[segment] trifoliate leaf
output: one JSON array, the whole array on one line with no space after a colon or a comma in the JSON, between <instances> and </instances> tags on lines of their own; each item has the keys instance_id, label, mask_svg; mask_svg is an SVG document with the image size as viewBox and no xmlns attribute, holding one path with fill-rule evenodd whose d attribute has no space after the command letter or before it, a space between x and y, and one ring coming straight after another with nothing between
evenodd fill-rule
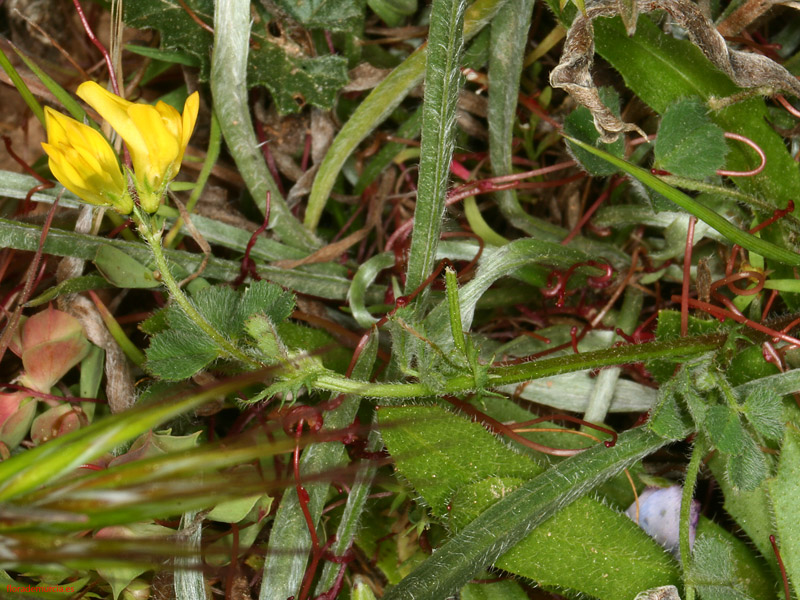
<instances>
[{"instance_id":1,"label":"trifoliate leaf","mask_svg":"<svg viewBox=\"0 0 800 600\"><path fill-rule=\"evenodd\" d=\"M237 320L240 328L244 326L245 320L253 314L260 313L268 315L273 322L278 323L286 320L292 313L295 307L295 300L292 294L283 290L280 286L266 281L256 281L246 288L241 294L237 310Z\"/></svg>"},{"instance_id":2,"label":"trifoliate leaf","mask_svg":"<svg viewBox=\"0 0 800 600\"><path fill-rule=\"evenodd\" d=\"M655 167L683 177L701 179L714 175L716 170L722 167L728 150L724 137L724 131L709 119L706 108L696 98L686 98L675 103L664 113L655 144Z\"/></svg>"},{"instance_id":3,"label":"trifoliate leaf","mask_svg":"<svg viewBox=\"0 0 800 600\"><path fill-rule=\"evenodd\" d=\"M155 332L147 353L147 368L150 373L163 379L173 381L188 378L222 355L216 344L177 304L173 304L147 321L147 332ZM254 315L259 315L273 323L281 324L294 310L294 296L272 283L260 281L241 291L237 291L226 285L210 286L202 289L192 296L191 300L198 311L214 329L234 344L243 341L248 330L247 321ZM258 342L263 336L266 344L267 334L259 331L260 335L252 335ZM169 327L165 328L165 320Z\"/></svg>"},{"instance_id":4,"label":"trifoliate leaf","mask_svg":"<svg viewBox=\"0 0 800 600\"><path fill-rule=\"evenodd\" d=\"M780 440L783 435L784 425L782 402L780 396L771 389L760 387L747 396L744 405L744 410L747 420L755 430L769 440Z\"/></svg>"},{"instance_id":5,"label":"trifoliate leaf","mask_svg":"<svg viewBox=\"0 0 800 600\"><path fill-rule=\"evenodd\" d=\"M205 342L198 339L194 332L171 329L153 337L146 353L147 360L146 365L147 371L153 375L167 381L178 381L189 378L215 360L218 356L218 349L206 338Z\"/></svg>"}]
</instances>

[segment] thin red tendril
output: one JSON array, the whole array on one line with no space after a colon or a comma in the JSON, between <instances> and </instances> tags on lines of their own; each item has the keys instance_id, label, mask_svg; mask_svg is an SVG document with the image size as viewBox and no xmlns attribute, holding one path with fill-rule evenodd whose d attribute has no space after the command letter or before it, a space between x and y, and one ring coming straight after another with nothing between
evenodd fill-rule
<instances>
[{"instance_id":1,"label":"thin red tendril","mask_svg":"<svg viewBox=\"0 0 800 600\"><path fill-rule=\"evenodd\" d=\"M592 423L571 415L563 414L551 414L538 417L538 418L514 424L515 429L529 426L544 422L559 420L563 420L593 429L609 435L612 439L604 442L605 446L610 448L615 446L618 436L616 432L608 428Z\"/></svg>"},{"instance_id":2,"label":"thin red tendril","mask_svg":"<svg viewBox=\"0 0 800 600\"><path fill-rule=\"evenodd\" d=\"M778 290L772 290L763 310L761 318L762 321L766 319L773 304L778 295Z\"/></svg>"},{"instance_id":3,"label":"thin red tendril","mask_svg":"<svg viewBox=\"0 0 800 600\"><path fill-rule=\"evenodd\" d=\"M192 20L205 30L209 32L213 35L215 30L209 25L202 21L190 7L186 4L184 0L178 0L179 4Z\"/></svg>"},{"instance_id":4,"label":"thin red tendril","mask_svg":"<svg viewBox=\"0 0 800 600\"><path fill-rule=\"evenodd\" d=\"M581 218L569 234L561 241L561 245L566 245L576 237L601 205L604 202L608 199L613 191L622 183L622 179L618 177L614 177L607 188L599 195L595 201L584 213Z\"/></svg>"},{"instance_id":5,"label":"thin red tendril","mask_svg":"<svg viewBox=\"0 0 800 600\"><path fill-rule=\"evenodd\" d=\"M105 401L94 398L89 398L70 396L60 396L42 392L25 386L9 383L2 383L0 387L6 388L27 393L31 396L47 400L58 402L66 402L74 404L85 402L98 403L102 403Z\"/></svg>"},{"instance_id":6,"label":"thin red tendril","mask_svg":"<svg viewBox=\"0 0 800 600\"><path fill-rule=\"evenodd\" d=\"M23 203L17 214L26 214L32 210L31 199L34 194L46 189L55 187L54 183L46 179L40 175L19 156L13 151L11 139L3 134L2 138L8 153L26 172L40 182L40 184L32 187L27 193L24 199Z\"/></svg>"},{"instance_id":7,"label":"thin red tendril","mask_svg":"<svg viewBox=\"0 0 800 600\"><path fill-rule=\"evenodd\" d=\"M783 95L779 94L774 97L791 115L797 118L800 118L800 111L788 102Z\"/></svg>"},{"instance_id":8,"label":"thin red tendril","mask_svg":"<svg viewBox=\"0 0 800 600\"><path fill-rule=\"evenodd\" d=\"M121 95L115 71L108 51L95 35L90 25L78 0L72 0L78 14L83 27L89 39L92 43L101 53L106 64L109 74L109 78L114 92L117 96Z\"/></svg>"},{"instance_id":9,"label":"thin red tendril","mask_svg":"<svg viewBox=\"0 0 800 600\"><path fill-rule=\"evenodd\" d=\"M786 600L791 600L790 588L785 567L779 548L777 544L775 535L770 535L769 539L776 557L783 581L784 591Z\"/></svg>"},{"instance_id":10,"label":"thin red tendril","mask_svg":"<svg viewBox=\"0 0 800 600\"><path fill-rule=\"evenodd\" d=\"M259 147L260 147L269 171L277 185L279 190L282 195L285 195L285 189L276 164L274 157L269 149L269 145L263 124L257 117L255 120L255 130L259 140Z\"/></svg>"},{"instance_id":11,"label":"thin red tendril","mask_svg":"<svg viewBox=\"0 0 800 600\"><path fill-rule=\"evenodd\" d=\"M567 283L577 269L582 266L588 266L597 268L604 271L603 275L587 277L587 284L596 289L601 289L610 285L613 272L613 267L607 263L602 263L595 261L587 261L572 265L566 272L555 270L549 274L547 282L547 288L541 291L542 295L546 297L557 297L556 307L563 307L566 296L572 294L567 289Z\"/></svg>"},{"instance_id":12,"label":"thin red tendril","mask_svg":"<svg viewBox=\"0 0 800 600\"><path fill-rule=\"evenodd\" d=\"M247 244L244 256L241 261L240 272L239 276L231 283L235 287L241 285L249 275L254 280L261 280L257 272L255 263L250 257L250 253L256 242L259 235L265 231L269 224L271 201L271 191L266 191L265 214L264 219L261 226L253 232Z\"/></svg>"},{"instance_id":13,"label":"thin red tendril","mask_svg":"<svg viewBox=\"0 0 800 600\"><path fill-rule=\"evenodd\" d=\"M800 340L781 332L776 331L772 329L733 312L696 299L688 298L689 305L699 309L718 318L729 318L767 335L773 338L780 339L796 347L800 347ZM680 300L678 296L672 296L672 301L676 302Z\"/></svg>"},{"instance_id":14,"label":"thin red tendril","mask_svg":"<svg viewBox=\"0 0 800 600\"><path fill-rule=\"evenodd\" d=\"M721 176L726 176L731 177L735 176L742 177L754 176L762 172L766 164L766 156L764 152L755 142L748 138L737 133L725 132L724 136L728 139L739 141L751 147L760 157L760 165L754 169L746 171L717 170L716 173Z\"/></svg>"},{"instance_id":15,"label":"thin red tendril","mask_svg":"<svg viewBox=\"0 0 800 600\"><path fill-rule=\"evenodd\" d=\"M519 434L511 427L484 413L470 404L455 397L451 396L444 396L445 401L446 400L471 417L480 423L486 428L493 433L503 435L531 449L553 456L571 456L583 452L586 448L578 449L565 449L555 448L540 444L532 441Z\"/></svg>"}]
</instances>

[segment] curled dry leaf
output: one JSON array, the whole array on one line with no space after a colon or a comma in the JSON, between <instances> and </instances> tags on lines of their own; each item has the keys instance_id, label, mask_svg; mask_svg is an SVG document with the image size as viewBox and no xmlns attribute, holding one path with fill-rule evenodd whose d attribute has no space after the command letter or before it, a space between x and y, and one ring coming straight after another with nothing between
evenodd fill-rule
<instances>
[{"instance_id":1,"label":"curled dry leaf","mask_svg":"<svg viewBox=\"0 0 800 600\"><path fill-rule=\"evenodd\" d=\"M629 30L632 35L637 14L661 10L666 11L676 23L686 30L690 39L714 65L729 76L734 83L743 88L759 88L760 93L771 94L784 91L800 97L800 82L781 66L765 56L730 49L711 21L703 15L696 5L686 0L638 0L634 6L633 16L630 21L634 24ZM602 102L591 75L594 51L593 19L600 17L612 17L620 14L620 2L613 0L600 0L587 7L586 14L578 14L568 32L560 63L550 74L550 83L554 87L565 89L576 101L590 110L593 116L595 125L604 143L613 143L623 132L634 131L645 137L644 132L635 125L622 121Z\"/></svg>"}]
</instances>

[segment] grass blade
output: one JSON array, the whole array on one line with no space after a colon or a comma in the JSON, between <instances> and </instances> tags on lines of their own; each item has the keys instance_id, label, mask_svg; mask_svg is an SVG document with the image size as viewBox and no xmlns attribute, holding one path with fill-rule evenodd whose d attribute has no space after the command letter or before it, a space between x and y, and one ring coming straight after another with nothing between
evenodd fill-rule
<instances>
[{"instance_id":1,"label":"grass blade","mask_svg":"<svg viewBox=\"0 0 800 600\"><path fill-rule=\"evenodd\" d=\"M646 170L634 165L600 149L573 138L566 138L585 150L602 158L619 168L653 190L661 194L720 233L733 243L764 257L791 266L800 266L800 254L788 250L750 234L737 228L718 213L664 182Z\"/></svg>"},{"instance_id":2,"label":"grass blade","mask_svg":"<svg viewBox=\"0 0 800 600\"><path fill-rule=\"evenodd\" d=\"M384 121L405 98L409 92L421 82L424 74L426 55L428 47L426 43L414 52L371 92L359 106L335 138L317 174L310 194L304 224L312 231L316 229L331 190L340 171L345 162L355 149L380 123ZM464 18L464 43L468 41L478 33L508 0L477 0L468 9Z\"/></svg>"},{"instance_id":3,"label":"grass blade","mask_svg":"<svg viewBox=\"0 0 800 600\"><path fill-rule=\"evenodd\" d=\"M429 37L429 49L427 54L419 178L412 237L406 277L405 293L409 294L418 288L432 272L441 231L449 174L454 145L455 114L459 91L463 82L460 75L460 59L463 47L462 28L466 0L437 0L433 4ZM422 305L427 294L424 289L418 297L417 306Z\"/></svg>"}]
</instances>

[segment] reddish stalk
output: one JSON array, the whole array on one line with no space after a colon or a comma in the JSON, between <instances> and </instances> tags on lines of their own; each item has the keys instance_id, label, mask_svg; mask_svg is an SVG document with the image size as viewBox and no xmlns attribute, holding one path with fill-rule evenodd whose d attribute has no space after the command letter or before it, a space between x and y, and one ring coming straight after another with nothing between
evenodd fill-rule
<instances>
[{"instance_id":1,"label":"reddish stalk","mask_svg":"<svg viewBox=\"0 0 800 600\"><path fill-rule=\"evenodd\" d=\"M19 156L13 150L11 139L3 134L2 138L8 153L26 172L40 182L40 184L32 187L27 193L25 197L22 205L16 214L26 214L32 209L31 204L31 198L37 192L55 187L54 183L46 179L40 175Z\"/></svg>"},{"instance_id":2,"label":"reddish stalk","mask_svg":"<svg viewBox=\"0 0 800 600\"><path fill-rule=\"evenodd\" d=\"M761 161L759 166L754 169L747 171L716 170L716 173L721 176L726 176L730 177L734 176L743 177L753 176L762 172L766 164L766 156L763 150L753 141L746 137L736 133L726 132L723 134L728 139L739 141L748 145L759 155Z\"/></svg>"},{"instance_id":3,"label":"reddish stalk","mask_svg":"<svg viewBox=\"0 0 800 600\"><path fill-rule=\"evenodd\" d=\"M239 528L236 523L232 523L231 526L232 540L231 549L230 564L227 571L225 595L226 598L233 598L233 588L238 570L239 535Z\"/></svg>"},{"instance_id":4,"label":"reddish stalk","mask_svg":"<svg viewBox=\"0 0 800 600\"><path fill-rule=\"evenodd\" d=\"M610 429L567 414L551 414L538 417L538 418L515 424L515 429L519 427L527 427L544 422L558 420L564 420L581 426L588 427L595 430L609 435L613 439L603 442L606 447L612 447L616 445L618 434L614 431ZM589 435L584 432L569 430L565 430L576 434Z\"/></svg>"},{"instance_id":5,"label":"reddish stalk","mask_svg":"<svg viewBox=\"0 0 800 600\"><path fill-rule=\"evenodd\" d=\"M572 456L582 452L586 449L563 449L551 447L534 442L517 433L511 426L505 424L482 412L470 404L452 396L445 396L443 398L481 424L488 430L493 433L505 436L533 450L554 456Z\"/></svg>"},{"instance_id":6,"label":"reddish stalk","mask_svg":"<svg viewBox=\"0 0 800 600\"><path fill-rule=\"evenodd\" d=\"M129 218L124 222L111 230L107 235L108 239L113 239L123 231L126 229L130 229L133 225L133 220Z\"/></svg>"},{"instance_id":7,"label":"reddish stalk","mask_svg":"<svg viewBox=\"0 0 800 600\"><path fill-rule=\"evenodd\" d=\"M687 303L692 307L697 308L720 319L729 318L737 322L745 325L768 336L782 340L796 347L800 346L800 340L781 332L776 331L752 320L733 312L696 299L689 298ZM678 302L680 297L676 296L672 296L672 301Z\"/></svg>"},{"instance_id":8,"label":"reddish stalk","mask_svg":"<svg viewBox=\"0 0 800 600\"><path fill-rule=\"evenodd\" d=\"M697 219L692 215L689 220L686 239L683 270L683 277L681 299L681 337L686 337L688 334L688 308L689 290L691 277L690 272L695 226Z\"/></svg>"},{"instance_id":9,"label":"reddish stalk","mask_svg":"<svg viewBox=\"0 0 800 600\"><path fill-rule=\"evenodd\" d=\"M202 21L192 9L186 4L184 0L178 0L178 2L182 8L194 22L198 24L199 26L213 35L215 30L209 25Z\"/></svg>"},{"instance_id":10,"label":"reddish stalk","mask_svg":"<svg viewBox=\"0 0 800 600\"><path fill-rule=\"evenodd\" d=\"M104 403L105 401L94 398L89 398L70 396L60 396L42 392L21 385L9 383L1 383L0 387L25 392L31 396L57 403L66 402L74 404L83 402L100 403Z\"/></svg>"},{"instance_id":11,"label":"reddish stalk","mask_svg":"<svg viewBox=\"0 0 800 600\"><path fill-rule=\"evenodd\" d=\"M638 264L638 258L641 251L641 246L637 246L632 255L631 264L625 276L607 302L590 323L593 328L600 324L607 313L622 294L633 276Z\"/></svg>"},{"instance_id":12,"label":"reddish stalk","mask_svg":"<svg viewBox=\"0 0 800 600\"><path fill-rule=\"evenodd\" d=\"M300 167L303 172L307 171L309 166L309 161L311 153L311 148L312 138L310 132L306 132L305 136L304 147L302 158Z\"/></svg>"},{"instance_id":13,"label":"reddish stalk","mask_svg":"<svg viewBox=\"0 0 800 600\"><path fill-rule=\"evenodd\" d=\"M256 133L259 140L259 147L260 147L269 171L279 190L282 195L285 195L285 189L274 158L270 150L265 130L262 122L258 118L254 119Z\"/></svg>"},{"instance_id":14,"label":"reddish stalk","mask_svg":"<svg viewBox=\"0 0 800 600\"><path fill-rule=\"evenodd\" d=\"M243 283L248 276L255 280L261 279L257 272L255 262L250 258L250 254L257 240L258 236L266 230L269 224L271 201L271 193L268 189L266 193L265 212L264 219L261 226L253 232L247 245L244 256L241 261L240 272L239 276L232 282L233 287L237 287Z\"/></svg>"},{"instance_id":15,"label":"reddish stalk","mask_svg":"<svg viewBox=\"0 0 800 600\"><path fill-rule=\"evenodd\" d=\"M614 177L607 188L601 193L595 201L584 213L581 218L569 234L561 241L561 245L566 245L579 234L581 230L591 218L596 211L610 196L614 189L620 185L623 180L618 177Z\"/></svg>"},{"instance_id":16,"label":"reddish stalk","mask_svg":"<svg viewBox=\"0 0 800 600\"><path fill-rule=\"evenodd\" d=\"M73 0L73 3L79 16L82 25L89 39L92 43L101 53L106 64L109 73L109 77L113 90L116 95L120 96L120 90L114 68L108 51L95 35L88 21L80 4L79 0Z\"/></svg>"},{"instance_id":17,"label":"reddish stalk","mask_svg":"<svg viewBox=\"0 0 800 600\"><path fill-rule=\"evenodd\" d=\"M774 302L778 295L778 290L772 290L768 299L762 312L761 321L765 320Z\"/></svg>"},{"instance_id":18,"label":"reddish stalk","mask_svg":"<svg viewBox=\"0 0 800 600\"><path fill-rule=\"evenodd\" d=\"M774 97L783 107L783 108L793 116L800 119L800 110L797 109L787 101L783 95L778 94Z\"/></svg>"},{"instance_id":19,"label":"reddish stalk","mask_svg":"<svg viewBox=\"0 0 800 600\"><path fill-rule=\"evenodd\" d=\"M777 544L775 535L770 535L769 539L776 557L783 581L784 591L786 600L791 600L790 588L785 567L779 548Z\"/></svg>"}]
</instances>

